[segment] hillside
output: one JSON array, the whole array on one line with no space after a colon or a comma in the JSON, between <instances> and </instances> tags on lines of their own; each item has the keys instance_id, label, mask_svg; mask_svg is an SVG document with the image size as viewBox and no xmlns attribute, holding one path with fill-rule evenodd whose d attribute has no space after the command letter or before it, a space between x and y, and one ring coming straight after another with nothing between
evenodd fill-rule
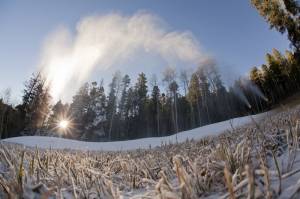
<instances>
[{"instance_id":1,"label":"hillside","mask_svg":"<svg viewBox=\"0 0 300 199\"><path fill-rule=\"evenodd\" d=\"M181 132L176 135L161 137L144 138L140 139L124 141L104 142L88 142L73 140L66 139L54 137L38 136L27 136L8 138L1 141L6 142L20 144L31 147L59 149L89 150L110 151L132 150L137 149L148 149L152 147L157 147L163 145L161 144L180 143L184 142L187 140L198 140L207 136L215 136L227 130L232 130L232 129L252 122L252 118L253 120L258 121L264 117L268 113L264 113L251 116L246 116L225 121L204 126L190 130Z\"/></svg>"}]
</instances>

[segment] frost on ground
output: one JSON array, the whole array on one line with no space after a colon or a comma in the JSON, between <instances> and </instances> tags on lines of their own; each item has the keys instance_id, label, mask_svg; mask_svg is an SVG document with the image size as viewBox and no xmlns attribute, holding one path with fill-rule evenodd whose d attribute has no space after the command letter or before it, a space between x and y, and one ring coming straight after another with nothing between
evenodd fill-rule
<instances>
[{"instance_id":1,"label":"frost on ground","mask_svg":"<svg viewBox=\"0 0 300 199\"><path fill-rule=\"evenodd\" d=\"M274 113L257 122L254 118L252 123L230 129L222 134L203 138L199 140L187 140L179 144L164 144L157 148L114 152L102 151L74 150L25 148L21 145L3 142L0 145L0 198L140 198L183 199L207 198L300 198L300 157L299 152L300 124L300 107L280 113Z\"/></svg>"}]
</instances>

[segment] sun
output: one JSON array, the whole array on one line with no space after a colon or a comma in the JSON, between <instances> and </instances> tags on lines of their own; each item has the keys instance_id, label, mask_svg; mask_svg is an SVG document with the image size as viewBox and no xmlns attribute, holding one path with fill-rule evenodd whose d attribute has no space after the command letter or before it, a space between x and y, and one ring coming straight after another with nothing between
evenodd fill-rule
<instances>
[{"instance_id":1,"label":"sun","mask_svg":"<svg viewBox=\"0 0 300 199\"><path fill-rule=\"evenodd\" d=\"M52 131L57 133L60 136L64 136L71 135L73 130L74 130L74 124L72 119L68 117L63 117L63 116L59 118L58 117L54 126L53 125Z\"/></svg>"},{"instance_id":2,"label":"sun","mask_svg":"<svg viewBox=\"0 0 300 199\"><path fill-rule=\"evenodd\" d=\"M59 127L62 129L67 129L69 126L69 121L65 120L61 120L59 123Z\"/></svg>"}]
</instances>

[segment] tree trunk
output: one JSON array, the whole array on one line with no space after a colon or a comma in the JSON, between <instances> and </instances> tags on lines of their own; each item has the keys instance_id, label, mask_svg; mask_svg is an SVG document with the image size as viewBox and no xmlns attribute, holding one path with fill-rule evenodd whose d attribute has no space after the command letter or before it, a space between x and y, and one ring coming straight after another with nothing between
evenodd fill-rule
<instances>
[{"instance_id":1,"label":"tree trunk","mask_svg":"<svg viewBox=\"0 0 300 199\"><path fill-rule=\"evenodd\" d=\"M157 111L156 109L157 113L157 135L160 136L160 128L159 115L159 104L157 99L156 107Z\"/></svg>"}]
</instances>

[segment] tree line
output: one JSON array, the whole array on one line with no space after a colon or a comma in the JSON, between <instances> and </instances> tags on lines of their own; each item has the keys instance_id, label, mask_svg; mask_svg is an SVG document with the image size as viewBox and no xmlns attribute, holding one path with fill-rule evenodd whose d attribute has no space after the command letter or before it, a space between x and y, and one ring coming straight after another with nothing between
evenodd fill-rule
<instances>
[{"instance_id":1,"label":"tree line","mask_svg":"<svg viewBox=\"0 0 300 199\"><path fill-rule=\"evenodd\" d=\"M168 68L164 71L161 82L155 75L148 79L144 73L140 73L133 84L129 75L123 75L119 72L114 73L106 92L103 81L83 84L74 96L71 103L65 104L59 101L52 106L49 91L41 74L33 75L25 85L22 103L14 107L8 105L1 100L1 111L6 119L2 120L1 137L17 136L20 131L22 135L51 135L86 140L120 140L146 137L170 135L182 131L240 116L263 111L299 89L300 75L300 68L291 52L287 52L287 58L281 55L278 51L274 50L274 55L267 55L267 64L263 65L261 69L255 68L250 72L250 78L239 78L231 87L225 86L214 62L208 62L192 72L185 70L178 72L172 68ZM71 128L69 132L59 132L58 122L63 119L70 120ZM288 87L290 92L286 92Z\"/></svg>"},{"instance_id":2,"label":"tree line","mask_svg":"<svg viewBox=\"0 0 300 199\"><path fill-rule=\"evenodd\" d=\"M177 71L172 68L166 68L160 80L155 76L148 78L145 73L140 73L134 82L128 75L117 72L113 75L111 82L108 87L104 86L103 81L97 82L85 83L74 96L71 104L65 104L60 101L52 105L48 87L42 74L35 74L26 82L21 105L13 106L9 104L9 91L0 100L0 132L1 138L22 135L52 135L87 140L115 140L132 139L144 137L169 135L208 124L231 118L264 111L279 103L287 97L300 90L300 48L300 8L295 0L251 0L252 5L256 8L261 16L269 23L270 27L286 34L291 44L291 51L286 51L284 55L275 49L266 55L266 63L258 67L253 67L249 73L249 77L240 78L231 86L225 86L214 62L208 62L192 71L185 70ZM71 121L71 130L62 132L57 127L59 121L66 118Z\"/></svg>"}]
</instances>

